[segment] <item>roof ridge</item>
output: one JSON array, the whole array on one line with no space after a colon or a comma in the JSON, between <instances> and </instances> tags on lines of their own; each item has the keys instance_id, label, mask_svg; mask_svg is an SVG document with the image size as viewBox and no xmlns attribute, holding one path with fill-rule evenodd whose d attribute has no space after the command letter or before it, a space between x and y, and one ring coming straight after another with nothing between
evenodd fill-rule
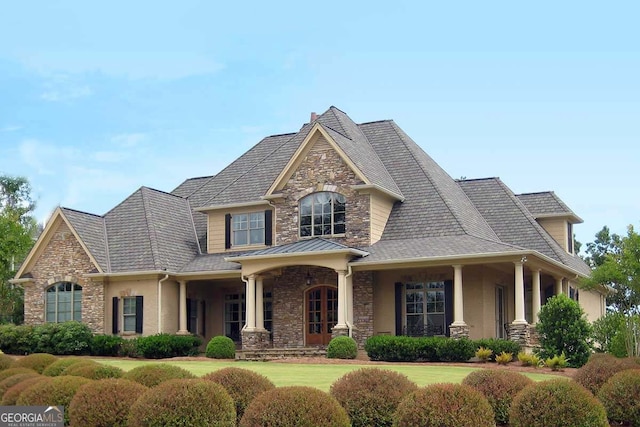
<instances>
[{"instance_id":1,"label":"roof ridge","mask_svg":"<svg viewBox=\"0 0 640 427\"><path fill-rule=\"evenodd\" d=\"M89 212L83 211L76 209L66 207L62 206L58 206L63 210L66 210L87 215L89 215L100 218L104 218L104 216L102 215L97 214Z\"/></svg>"},{"instance_id":2,"label":"roof ridge","mask_svg":"<svg viewBox=\"0 0 640 427\"><path fill-rule=\"evenodd\" d=\"M107 270L109 273L112 271L109 244L108 233L107 229L106 220L103 216L102 219L102 230L104 234L104 240L106 256Z\"/></svg>"},{"instance_id":3,"label":"roof ridge","mask_svg":"<svg viewBox=\"0 0 640 427\"><path fill-rule=\"evenodd\" d=\"M416 157L413 151L409 147L403 136L397 129L397 125L392 120L391 127L416 163L421 171L430 182L432 182L430 175L426 172ZM464 230L465 234L471 235L466 228L462 223L445 198L442 193L439 187L434 184L433 186L438 196L446 206L450 213L455 219L456 223Z\"/></svg>"},{"instance_id":4,"label":"roof ridge","mask_svg":"<svg viewBox=\"0 0 640 427\"><path fill-rule=\"evenodd\" d=\"M144 211L144 218L147 225L147 229L149 234L151 248L152 250L153 262L156 269L161 269L162 266L159 266L158 259L159 255L158 238L156 229L153 221L149 222L149 217L153 211L148 204L149 203L145 194L147 192L151 189L143 186L140 190L142 199L142 203Z\"/></svg>"},{"instance_id":5,"label":"roof ridge","mask_svg":"<svg viewBox=\"0 0 640 427\"><path fill-rule=\"evenodd\" d=\"M276 152L298 135L302 132L300 131L291 135L293 136L280 144L267 154L263 158L263 159L255 164L251 167L247 169L235 179L222 188L215 194L210 197L202 206L205 206L212 200L232 185L237 182L249 173L249 171L253 170L264 162L264 160L272 156ZM242 157L241 156L226 167L220 172L215 176L219 176L222 172L228 168ZM256 145L268 138L263 138L260 142L252 147L252 150ZM251 150L244 153L243 156ZM283 135L289 135L288 133Z\"/></svg>"},{"instance_id":6,"label":"roof ridge","mask_svg":"<svg viewBox=\"0 0 640 427\"><path fill-rule=\"evenodd\" d=\"M379 120L364 122L357 124L358 126L365 125L381 123L387 122L391 122L394 120L392 119L381 119L383 120Z\"/></svg>"},{"instance_id":7,"label":"roof ridge","mask_svg":"<svg viewBox=\"0 0 640 427\"><path fill-rule=\"evenodd\" d=\"M529 192L521 193L517 193L519 194L513 193L517 196L529 195L544 194L552 194L555 192L551 190L546 190L548 191Z\"/></svg>"},{"instance_id":8,"label":"roof ridge","mask_svg":"<svg viewBox=\"0 0 640 427\"><path fill-rule=\"evenodd\" d=\"M480 181L484 181L488 180L499 179L499 177L486 177L482 178L470 178L458 179L454 179L454 181L459 182L463 182Z\"/></svg>"}]
</instances>

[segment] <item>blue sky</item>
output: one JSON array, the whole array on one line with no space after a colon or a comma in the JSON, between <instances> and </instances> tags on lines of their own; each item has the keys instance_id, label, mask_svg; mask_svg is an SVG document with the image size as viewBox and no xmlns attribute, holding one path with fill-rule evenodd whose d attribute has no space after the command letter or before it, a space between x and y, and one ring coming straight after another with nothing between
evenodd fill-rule
<instances>
[{"instance_id":1,"label":"blue sky","mask_svg":"<svg viewBox=\"0 0 640 427\"><path fill-rule=\"evenodd\" d=\"M375 2L166 2L6 1L0 19L0 173L28 177L38 200L37 217L43 222L58 204L102 215L142 185L169 192L186 178L214 174L266 135L297 131L313 111L321 113L334 104L358 122L393 119L454 178L499 176L516 193L553 190L586 222L575 227L578 240L586 244L604 224L621 235L630 223L640 228L640 46L639 6L634 2Z\"/></svg>"}]
</instances>

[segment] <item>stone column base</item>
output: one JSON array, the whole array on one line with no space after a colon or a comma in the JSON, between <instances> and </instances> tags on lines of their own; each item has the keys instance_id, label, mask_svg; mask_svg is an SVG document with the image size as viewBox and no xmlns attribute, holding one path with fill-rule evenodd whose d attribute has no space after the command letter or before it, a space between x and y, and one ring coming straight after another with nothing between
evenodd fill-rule
<instances>
[{"instance_id":1,"label":"stone column base","mask_svg":"<svg viewBox=\"0 0 640 427\"><path fill-rule=\"evenodd\" d=\"M470 327L467 325L453 325L453 324L449 326L450 337L455 339L464 338L468 338L470 333Z\"/></svg>"},{"instance_id":2,"label":"stone column base","mask_svg":"<svg viewBox=\"0 0 640 427\"><path fill-rule=\"evenodd\" d=\"M515 324L511 323L513 324L509 324L509 339L518 343L523 346L529 346L531 341L530 329L530 325L527 323L519 324Z\"/></svg>"},{"instance_id":3,"label":"stone column base","mask_svg":"<svg viewBox=\"0 0 640 427\"><path fill-rule=\"evenodd\" d=\"M269 331L263 329L261 330L254 330L250 331L244 330L241 331L242 349L245 350L259 350L270 347Z\"/></svg>"},{"instance_id":4,"label":"stone column base","mask_svg":"<svg viewBox=\"0 0 640 427\"><path fill-rule=\"evenodd\" d=\"M334 338L340 336L348 336L349 334L349 330L347 326L337 326L332 328L332 338Z\"/></svg>"}]
</instances>

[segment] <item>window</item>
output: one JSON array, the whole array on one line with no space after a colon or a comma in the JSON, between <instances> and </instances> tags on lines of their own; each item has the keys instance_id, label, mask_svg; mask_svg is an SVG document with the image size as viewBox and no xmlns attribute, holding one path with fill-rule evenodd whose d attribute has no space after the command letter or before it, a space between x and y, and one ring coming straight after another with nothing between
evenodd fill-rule
<instances>
[{"instance_id":1,"label":"window","mask_svg":"<svg viewBox=\"0 0 640 427\"><path fill-rule=\"evenodd\" d=\"M405 321L406 335L413 336L421 336L446 335L445 304L445 284L442 280L437 282L417 283L405 283L405 313L406 317Z\"/></svg>"},{"instance_id":2,"label":"window","mask_svg":"<svg viewBox=\"0 0 640 427\"><path fill-rule=\"evenodd\" d=\"M573 228L571 223L567 223L567 236L568 240L567 251L572 254L574 253L574 243Z\"/></svg>"},{"instance_id":3,"label":"window","mask_svg":"<svg viewBox=\"0 0 640 427\"><path fill-rule=\"evenodd\" d=\"M232 218L233 246L240 246L261 244L265 244L265 217L264 212L252 212L254 213L237 214L233 215Z\"/></svg>"},{"instance_id":4,"label":"window","mask_svg":"<svg viewBox=\"0 0 640 427\"><path fill-rule=\"evenodd\" d=\"M124 332L136 332L136 297L123 297L123 328Z\"/></svg>"},{"instance_id":5,"label":"window","mask_svg":"<svg viewBox=\"0 0 640 427\"><path fill-rule=\"evenodd\" d=\"M81 321L82 297L82 287L78 284L67 282L60 282L46 289L46 322L52 322L54 323L74 320Z\"/></svg>"},{"instance_id":6,"label":"window","mask_svg":"<svg viewBox=\"0 0 640 427\"><path fill-rule=\"evenodd\" d=\"M246 313L245 296L242 292L241 294L229 294L225 295L225 336L226 336L237 342L241 342L241 331L246 321ZM263 300L264 326L266 330L272 332L273 314L273 300L271 291L263 291Z\"/></svg>"},{"instance_id":7,"label":"window","mask_svg":"<svg viewBox=\"0 0 640 427\"><path fill-rule=\"evenodd\" d=\"M309 195L300 200L300 236L303 237L344 234L345 232L346 201L344 196L338 193L326 192L317 192Z\"/></svg>"}]
</instances>

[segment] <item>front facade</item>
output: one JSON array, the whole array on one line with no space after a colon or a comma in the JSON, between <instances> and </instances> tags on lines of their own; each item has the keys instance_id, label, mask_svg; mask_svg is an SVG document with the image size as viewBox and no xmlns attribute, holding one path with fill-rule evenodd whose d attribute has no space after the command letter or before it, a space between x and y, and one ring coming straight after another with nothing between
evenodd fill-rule
<instances>
[{"instance_id":1,"label":"front facade","mask_svg":"<svg viewBox=\"0 0 640 427\"><path fill-rule=\"evenodd\" d=\"M168 333L230 336L244 349L326 346L333 335L351 335L362 345L372 334L429 335L512 338L528 346L540 306L552 295L563 293L579 301L592 321L604 314L604 293L577 289L578 280L590 270L574 252L572 226L582 221L551 191L516 195L497 178L453 180L391 120L358 124L334 106L321 115L315 116L296 133L267 137L215 176L188 179L169 194L143 187L103 216L58 207L14 281L25 288L25 322L33 324L77 319L88 324L95 332L128 336Z\"/></svg>"}]
</instances>

